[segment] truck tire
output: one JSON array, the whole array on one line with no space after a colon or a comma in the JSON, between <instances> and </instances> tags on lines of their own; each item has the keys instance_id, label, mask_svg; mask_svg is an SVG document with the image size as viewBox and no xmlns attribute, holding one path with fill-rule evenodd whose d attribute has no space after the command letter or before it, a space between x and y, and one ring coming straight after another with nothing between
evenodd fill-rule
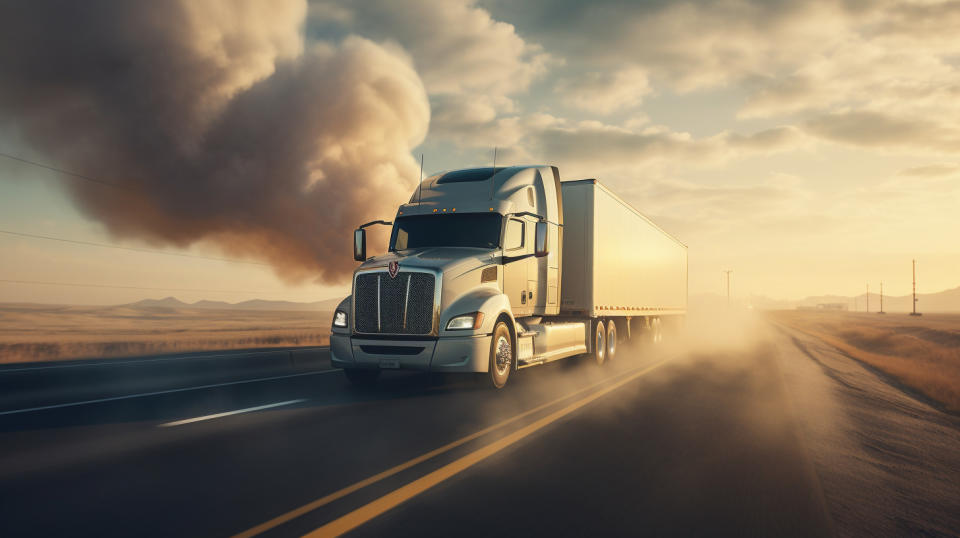
<instances>
[{"instance_id":1,"label":"truck tire","mask_svg":"<svg viewBox=\"0 0 960 538\"><path fill-rule=\"evenodd\" d=\"M653 344L658 344L662 342L663 338L663 330L661 322L661 318L658 317L651 320L652 340Z\"/></svg>"},{"instance_id":2,"label":"truck tire","mask_svg":"<svg viewBox=\"0 0 960 538\"><path fill-rule=\"evenodd\" d=\"M594 331L593 342L593 357L597 365L603 365L606 361L607 355L605 326L602 320L597 320Z\"/></svg>"},{"instance_id":3,"label":"truck tire","mask_svg":"<svg viewBox=\"0 0 960 538\"><path fill-rule=\"evenodd\" d=\"M368 369L346 368L344 372L347 378L353 386L360 388L365 388L372 387L375 383L381 372L379 369Z\"/></svg>"},{"instance_id":4,"label":"truck tire","mask_svg":"<svg viewBox=\"0 0 960 538\"><path fill-rule=\"evenodd\" d=\"M492 337L489 364L488 368L489 376L493 388L500 389L505 386L509 378L514 359L514 348L510 331L507 325L504 321L499 321L495 326Z\"/></svg>"},{"instance_id":5,"label":"truck tire","mask_svg":"<svg viewBox=\"0 0 960 538\"><path fill-rule=\"evenodd\" d=\"M611 361L615 360L617 351L618 340L616 324L614 320L608 320L606 334L606 360Z\"/></svg>"}]
</instances>

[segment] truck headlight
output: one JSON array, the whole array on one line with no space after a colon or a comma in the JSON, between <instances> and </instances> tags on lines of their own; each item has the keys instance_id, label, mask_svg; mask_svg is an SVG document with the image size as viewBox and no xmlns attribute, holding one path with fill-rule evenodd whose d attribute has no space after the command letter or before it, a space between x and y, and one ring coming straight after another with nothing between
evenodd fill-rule
<instances>
[{"instance_id":1,"label":"truck headlight","mask_svg":"<svg viewBox=\"0 0 960 538\"><path fill-rule=\"evenodd\" d=\"M347 328L347 316L346 312L340 310L336 310L333 320L333 327Z\"/></svg>"},{"instance_id":2,"label":"truck headlight","mask_svg":"<svg viewBox=\"0 0 960 538\"><path fill-rule=\"evenodd\" d=\"M449 330L466 330L471 329L476 330L480 328L482 324L484 316L482 312L475 312L473 313L457 316L451 319L448 323L446 329Z\"/></svg>"}]
</instances>

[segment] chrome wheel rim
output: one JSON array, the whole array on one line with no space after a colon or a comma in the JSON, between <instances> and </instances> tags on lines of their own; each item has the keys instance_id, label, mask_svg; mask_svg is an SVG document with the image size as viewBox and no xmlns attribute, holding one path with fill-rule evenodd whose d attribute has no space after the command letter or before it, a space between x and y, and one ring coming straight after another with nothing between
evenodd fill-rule
<instances>
[{"instance_id":1,"label":"chrome wheel rim","mask_svg":"<svg viewBox=\"0 0 960 538\"><path fill-rule=\"evenodd\" d=\"M610 336L608 339L608 347L609 355L613 361L616 351L617 344L616 339L616 330L614 327L610 332Z\"/></svg>"},{"instance_id":2,"label":"chrome wheel rim","mask_svg":"<svg viewBox=\"0 0 960 538\"><path fill-rule=\"evenodd\" d=\"M497 341L495 356L495 364L498 375L505 375L509 369L512 359L512 351L509 339L504 336L500 336Z\"/></svg>"}]
</instances>

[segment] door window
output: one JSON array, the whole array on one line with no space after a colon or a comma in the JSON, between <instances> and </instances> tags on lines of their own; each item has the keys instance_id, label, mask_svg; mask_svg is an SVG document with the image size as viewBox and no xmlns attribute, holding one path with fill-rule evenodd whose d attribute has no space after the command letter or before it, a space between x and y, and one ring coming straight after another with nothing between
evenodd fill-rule
<instances>
[{"instance_id":1,"label":"door window","mask_svg":"<svg viewBox=\"0 0 960 538\"><path fill-rule=\"evenodd\" d=\"M523 247L525 243L525 227L523 221L515 219L509 219L507 222L504 239L504 250L515 250Z\"/></svg>"}]
</instances>

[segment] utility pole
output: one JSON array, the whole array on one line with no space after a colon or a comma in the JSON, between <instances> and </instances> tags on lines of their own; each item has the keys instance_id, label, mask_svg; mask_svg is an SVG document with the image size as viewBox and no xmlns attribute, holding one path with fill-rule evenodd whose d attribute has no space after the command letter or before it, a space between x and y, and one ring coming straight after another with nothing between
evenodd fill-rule
<instances>
[{"instance_id":1,"label":"utility pole","mask_svg":"<svg viewBox=\"0 0 960 538\"><path fill-rule=\"evenodd\" d=\"M885 314L885 313L883 309L883 283L881 280L880 285L880 309L878 313L881 314Z\"/></svg>"},{"instance_id":2,"label":"utility pole","mask_svg":"<svg viewBox=\"0 0 960 538\"><path fill-rule=\"evenodd\" d=\"M867 283L866 286L866 312L869 313L869 283Z\"/></svg>"},{"instance_id":3,"label":"utility pole","mask_svg":"<svg viewBox=\"0 0 960 538\"><path fill-rule=\"evenodd\" d=\"M727 304L728 309L730 305L730 274L734 271L730 270L726 270L721 272L726 274L726 284Z\"/></svg>"},{"instance_id":4,"label":"utility pole","mask_svg":"<svg viewBox=\"0 0 960 538\"><path fill-rule=\"evenodd\" d=\"M916 307L917 303L916 292L916 263L915 258L912 262L913 282L913 293L912 291L913 299L913 310L910 315L913 316L921 316L922 314L917 312Z\"/></svg>"}]
</instances>

